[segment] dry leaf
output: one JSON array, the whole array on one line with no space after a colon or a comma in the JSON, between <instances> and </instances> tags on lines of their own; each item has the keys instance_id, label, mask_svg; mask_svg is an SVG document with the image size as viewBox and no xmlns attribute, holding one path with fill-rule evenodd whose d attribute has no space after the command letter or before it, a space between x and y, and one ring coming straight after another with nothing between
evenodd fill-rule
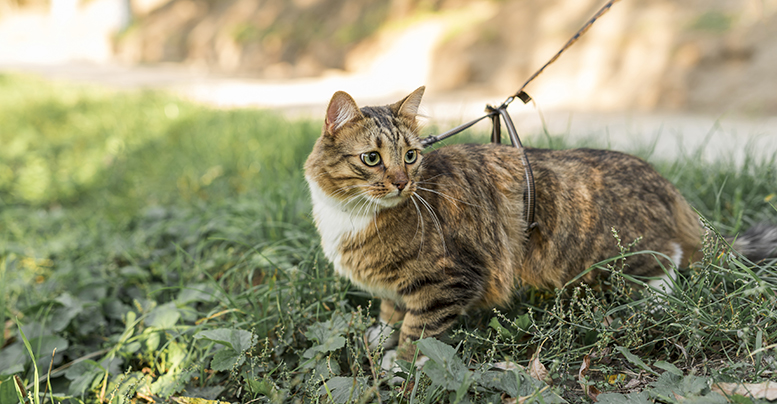
<instances>
[{"instance_id":1,"label":"dry leaf","mask_svg":"<svg viewBox=\"0 0 777 404\"><path fill-rule=\"evenodd\" d=\"M402 393L405 398L405 399L410 400L415 383L412 379L406 382L408 383L403 383L401 387L401 389Z\"/></svg>"},{"instance_id":2,"label":"dry leaf","mask_svg":"<svg viewBox=\"0 0 777 404\"><path fill-rule=\"evenodd\" d=\"M537 380L545 382L549 384L553 381L549 378L549 373L543 364L539 361L539 354L530 362L530 373L531 377Z\"/></svg>"},{"instance_id":3,"label":"dry leaf","mask_svg":"<svg viewBox=\"0 0 777 404\"><path fill-rule=\"evenodd\" d=\"M585 355L581 364L580 369L578 373L578 381L587 397L591 398L595 402L599 400L597 398L600 393L598 389L594 386L590 384L585 380L585 376L590 368L590 359L589 355Z\"/></svg>"},{"instance_id":4,"label":"dry leaf","mask_svg":"<svg viewBox=\"0 0 777 404\"><path fill-rule=\"evenodd\" d=\"M537 380L542 381L548 384L552 384L552 380L549 376L549 373L545 367L540 361L539 359L542 348L543 341L538 348L531 361L529 367L529 373L531 377Z\"/></svg>"},{"instance_id":5,"label":"dry leaf","mask_svg":"<svg viewBox=\"0 0 777 404\"><path fill-rule=\"evenodd\" d=\"M580 371L579 369L578 375L578 379L581 380L583 379L590 368L590 359L589 355L585 355L581 364Z\"/></svg>"},{"instance_id":6,"label":"dry leaf","mask_svg":"<svg viewBox=\"0 0 777 404\"><path fill-rule=\"evenodd\" d=\"M24 397L28 396L25 390L24 385L22 381L18 375L14 375L13 378L16 385L23 397Z\"/></svg>"},{"instance_id":7,"label":"dry leaf","mask_svg":"<svg viewBox=\"0 0 777 404\"><path fill-rule=\"evenodd\" d=\"M712 390L726 396L730 396L736 394L756 399L765 399L769 401L777 400L777 382L769 381L765 381L767 382L750 384L746 383L717 383L712 386Z\"/></svg>"},{"instance_id":8,"label":"dry leaf","mask_svg":"<svg viewBox=\"0 0 777 404\"><path fill-rule=\"evenodd\" d=\"M598 396L600 392L594 385L590 385L585 389L584 389L586 394L593 402L597 402L598 400Z\"/></svg>"}]
</instances>

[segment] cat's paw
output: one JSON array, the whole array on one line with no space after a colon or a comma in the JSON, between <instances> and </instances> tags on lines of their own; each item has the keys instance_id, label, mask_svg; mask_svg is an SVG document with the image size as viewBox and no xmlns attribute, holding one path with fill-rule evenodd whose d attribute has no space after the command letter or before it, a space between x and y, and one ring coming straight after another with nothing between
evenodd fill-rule
<instances>
[{"instance_id":1,"label":"cat's paw","mask_svg":"<svg viewBox=\"0 0 777 404\"><path fill-rule=\"evenodd\" d=\"M405 381L405 379L397 375L403 370L397 365L397 350L393 349L385 351L382 359L381 360L381 365L382 371L389 373L394 376L389 380L389 384L394 385L398 385ZM415 368L420 370L429 358L419 354L415 362Z\"/></svg>"},{"instance_id":2,"label":"cat's paw","mask_svg":"<svg viewBox=\"0 0 777 404\"><path fill-rule=\"evenodd\" d=\"M397 375L402 369L396 364L397 350L386 350L381 361L381 367L383 371L388 373L392 376L388 383L395 386L401 384L405 379Z\"/></svg>"},{"instance_id":3,"label":"cat's paw","mask_svg":"<svg viewBox=\"0 0 777 404\"><path fill-rule=\"evenodd\" d=\"M396 365L397 350L393 349L391 350L386 350L381 360L381 368L383 371L395 373L399 372L401 370L397 364Z\"/></svg>"},{"instance_id":4,"label":"cat's paw","mask_svg":"<svg viewBox=\"0 0 777 404\"><path fill-rule=\"evenodd\" d=\"M399 331L395 329L390 325L381 319L378 324L370 327L366 330L366 338L370 349L374 350L381 346L385 348L391 348L397 346L399 337Z\"/></svg>"}]
</instances>

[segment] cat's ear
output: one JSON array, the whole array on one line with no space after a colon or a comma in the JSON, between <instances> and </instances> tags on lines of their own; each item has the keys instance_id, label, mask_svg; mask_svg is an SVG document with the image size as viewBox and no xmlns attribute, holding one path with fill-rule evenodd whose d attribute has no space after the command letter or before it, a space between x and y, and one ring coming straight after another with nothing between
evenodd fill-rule
<instances>
[{"instance_id":1,"label":"cat's ear","mask_svg":"<svg viewBox=\"0 0 777 404\"><path fill-rule=\"evenodd\" d=\"M351 96L345 92L341 91L337 91L333 96L328 105L325 122L326 132L329 134L333 134L347 123L355 119L363 117L357 105Z\"/></svg>"},{"instance_id":2,"label":"cat's ear","mask_svg":"<svg viewBox=\"0 0 777 404\"><path fill-rule=\"evenodd\" d=\"M390 106L395 115L405 115L410 116L414 118L417 115L420 103L425 90L425 86L421 86L406 97L400 101Z\"/></svg>"}]
</instances>

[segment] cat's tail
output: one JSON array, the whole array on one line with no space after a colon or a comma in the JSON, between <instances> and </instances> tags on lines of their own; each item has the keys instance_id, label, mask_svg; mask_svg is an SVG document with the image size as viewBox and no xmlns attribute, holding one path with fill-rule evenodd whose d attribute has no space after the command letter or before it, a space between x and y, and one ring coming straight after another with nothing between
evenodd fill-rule
<instances>
[{"instance_id":1,"label":"cat's tail","mask_svg":"<svg viewBox=\"0 0 777 404\"><path fill-rule=\"evenodd\" d=\"M732 245L733 248L753 262L757 262L769 258L777 258L777 225L766 223L758 223L743 233L736 237L728 240Z\"/></svg>"}]
</instances>

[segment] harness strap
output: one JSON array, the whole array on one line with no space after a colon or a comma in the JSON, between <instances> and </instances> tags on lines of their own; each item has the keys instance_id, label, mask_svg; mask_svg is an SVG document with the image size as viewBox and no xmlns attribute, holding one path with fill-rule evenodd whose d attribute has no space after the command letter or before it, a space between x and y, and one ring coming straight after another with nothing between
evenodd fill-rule
<instances>
[{"instance_id":1,"label":"harness strap","mask_svg":"<svg viewBox=\"0 0 777 404\"><path fill-rule=\"evenodd\" d=\"M570 47L603 15L619 0L610 0L581 28L575 34L553 57L531 76L515 94L511 95L497 108L487 105L486 110L487 114L436 136L431 136L421 139L421 144L426 148L437 142L464 131L485 118L490 117L492 122L492 128L491 143L501 144L501 128L500 117L505 122L512 144L520 150L522 163L524 167L526 184L525 201L526 221L527 227L526 232L530 233L538 224L534 221L535 209L535 189L534 178L531 166L513 123L507 111L508 105L517 98L525 104L532 99L523 89L538 76L564 52Z\"/></svg>"},{"instance_id":2,"label":"harness strap","mask_svg":"<svg viewBox=\"0 0 777 404\"><path fill-rule=\"evenodd\" d=\"M518 136L517 132L505 106L502 106L497 111L504 121L513 146L519 149L524 170L526 184L525 199L526 228L526 232L529 233L538 225L535 221L535 206L536 196L533 172L524 148Z\"/></svg>"},{"instance_id":3,"label":"harness strap","mask_svg":"<svg viewBox=\"0 0 777 404\"><path fill-rule=\"evenodd\" d=\"M428 147L437 142L457 134L469 128L478 122L486 118L495 114L490 113L480 117L464 124L458 126L450 130L438 135L434 136L429 136L425 138L421 139L421 143L424 148Z\"/></svg>"},{"instance_id":4,"label":"harness strap","mask_svg":"<svg viewBox=\"0 0 777 404\"><path fill-rule=\"evenodd\" d=\"M492 131L491 142L497 144L501 144L501 125L500 120L498 115L494 114L495 115L491 115L492 125ZM489 107L487 105L487 110Z\"/></svg>"},{"instance_id":5,"label":"harness strap","mask_svg":"<svg viewBox=\"0 0 777 404\"><path fill-rule=\"evenodd\" d=\"M524 148L517 133L517 131L507 110L507 103L504 103L497 108L487 105L485 115L452 129L439 135L427 137L421 140L422 145L426 148L437 142L459 133L467 129L476 123L486 118L491 118L492 124L492 131L491 142L497 144L501 144L501 124L500 119L504 120L512 145L519 149L524 170L526 184L525 193L525 206L526 232L529 233L538 225L535 221L535 206L536 196L533 172ZM524 96L519 98L527 102L532 99L525 92L521 92Z\"/></svg>"}]
</instances>

